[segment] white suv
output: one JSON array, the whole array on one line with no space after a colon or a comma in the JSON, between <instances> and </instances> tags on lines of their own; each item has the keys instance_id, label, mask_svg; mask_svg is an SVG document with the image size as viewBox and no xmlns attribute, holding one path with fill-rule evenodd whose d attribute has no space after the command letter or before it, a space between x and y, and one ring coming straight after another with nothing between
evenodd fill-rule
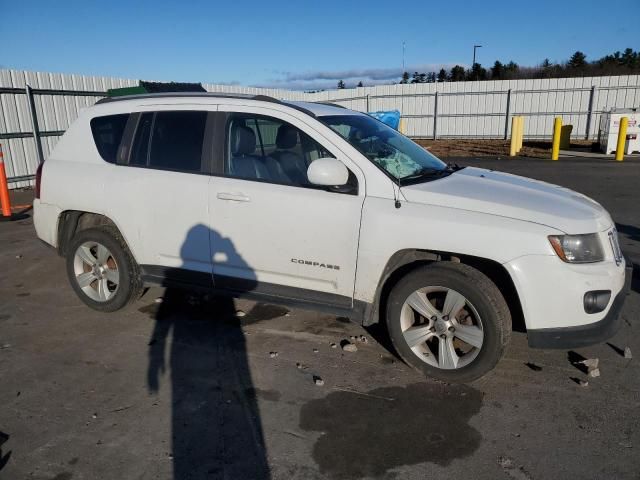
<instances>
[{"instance_id":1,"label":"white suv","mask_svg":"<svg viewBox=\"0 0 640 480\"><path fill-rule=\"evenodd\" d=\"M159 94L106 99L82 112L38 171L34 211L36 234L65 257L71 285L86 305L101 311L116 311L138 296L145 284L200 288L326 311L359 320L366 326L383 320L397 353L409 364L428 375L448 381L473 381L493 368L506 348L514 321L524 320L530 347L569 348L600 342L614 334L632 275L620 251L613 219L598 203L578 193L549 184L484 169L447 165L406 137L365 114L326 104L280 101L264 96L197 94Z\"/></svg>"}]
</instances>

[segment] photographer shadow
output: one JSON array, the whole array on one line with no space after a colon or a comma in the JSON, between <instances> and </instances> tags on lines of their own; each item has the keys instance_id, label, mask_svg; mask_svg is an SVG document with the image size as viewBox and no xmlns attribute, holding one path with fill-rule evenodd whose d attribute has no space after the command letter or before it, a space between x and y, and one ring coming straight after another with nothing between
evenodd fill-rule
<instances>
[{"instance_id":1,"label":"photographer shadow","mask_svg":"<svg viewBox=\"0 0 640 480\"><path fill-rule=\"evenodd\" d=\"M149 343L147 381L148 392L157 393L164 374L169 377L171 395L173 476L174 480L205 478L237 478L266 479L270 478L260 417L248 363L244 334L236 317L234 300L229 297L215 297L205 291L197 293L168 285L162 302L153 307L155 326ZM183 263L198 256L197 250L202 248L203 240L210 237L211 245L217 246L219 251L210 253L213 259L219 252L238 265L241 258L230 241L204 225L196 225L190 229L181 248ZM166 272L166 278L184 278L184 269ZM164 352L168 350L168 362Z\"/></svg>"}]
</instances>

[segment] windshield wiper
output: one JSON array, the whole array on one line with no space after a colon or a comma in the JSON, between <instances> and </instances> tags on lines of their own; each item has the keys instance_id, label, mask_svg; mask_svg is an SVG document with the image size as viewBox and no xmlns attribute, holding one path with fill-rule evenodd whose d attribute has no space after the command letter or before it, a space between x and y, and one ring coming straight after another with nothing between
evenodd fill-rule
<instances>
[{"instance_id":1,"label":"windshield wiper","mask_svg":"<svg viewBox=\"0 0 640 480\"><path fill-rule=\"evenodd\" d=\"M424 168L410 175L403 177L399 179L400 184L410 181L426 178L437 178L452 173L452 171L447 169Z\"/></svg>"},{"instance_id":2,"label":"windshield wiper","mask_svg":"<svg viewBox=\"0 0 640 480\"><path fill-rule=\"evenodd\" d=\"M447 163L446 165L446 169L451 172L453 172L461 170L467 167L457 165L456 163Z\"/></svg>"}]
</instances>

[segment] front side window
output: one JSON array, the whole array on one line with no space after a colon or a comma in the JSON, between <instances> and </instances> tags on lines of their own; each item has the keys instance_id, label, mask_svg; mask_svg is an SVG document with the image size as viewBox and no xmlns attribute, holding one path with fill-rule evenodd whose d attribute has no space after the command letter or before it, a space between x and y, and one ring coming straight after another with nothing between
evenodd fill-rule
<instances>
[{"instance_id":1,"label":"front side window","mask_svg":"<svg viewBox=\"0 0 640 480\"><path fill-rule=\"evenodd\" d=\"M227 128L227 152L225 166L225 175L254 180L258 180L295 186L308 187L307 170L310 163L319 158L334 157L327 150L301 130L286 122L275 118L255 115L234 114L229 121Z\"/></svg>"},{"instance_id":2,"label":"front side window","mask_svg":"<svg viewBox=\"0 0 640 480\"><path fill-rule=\"evenodd\" d=\"M202 154L207 112L201 111L168 111L153 113L143 113L138 122L129 160L129 166L141 166L185 172L201 172Z\"/></svg>"},{"instance_id":3,"label":"front side window","mask_svg":"<svg viewBox=\"0 0 640 480\"><path fill-rule=\"evenodd\" d=\"M445 163L403 135L379 121L366 115L338 115L319 117L319 120L339 134L371 161L395 179L403 183L409 183L429 178L437 178L450 172Z\"/></svg>"},{"instance_id":4,"label":"front side window","mask_svg":"<svg viewBox=\"0 0 640 480\"><path fill-rule=\"evenodd\" d=\"M110 163L115 163L118 150L127 122L129 118L129 114L119 114L92 118L90 122L91 129L96 146L101 157L106 161Z\"/></svg>"}]
</instances>

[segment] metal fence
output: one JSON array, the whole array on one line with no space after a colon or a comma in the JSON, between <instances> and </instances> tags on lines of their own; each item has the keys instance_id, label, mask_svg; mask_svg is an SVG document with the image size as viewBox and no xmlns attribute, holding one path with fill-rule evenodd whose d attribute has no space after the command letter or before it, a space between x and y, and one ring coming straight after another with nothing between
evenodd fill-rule
<instances>
[{"instance_id":1,"label":"metal fence","mask_svg":"<svg viewBox=\"0 0 640 480\"><path fill-rule=\"evenodd\" d=\"M507 138L510 134L510 119L514 114L526 117L524 136L529 139L542 139L551 137L554 116L562 116L563 123L573 125L572 137L577 138L596 138L600 114L613 108L631 108L640 106L640 75L549 79L390 85L309 93L265 88L202 84L210 92L263 94L286 100L299 100L332 102L358 111L399 110L406 123L406 134L416 138ZM80 109L90 106L105 95L107 89L137 85L137 80L6 70L0 70L0 142L3 146L7 171L13 187L30 186L39 158L46 158L60 136L77 116Z\"/></svg>"},{"instance_id":2,"label":"metal fence","mask_svg":"<svg viewBox=\"0 0 640 480\"><path fill-rule=\"evenodd\" d=\"M506 138L510 135L511 117L518 114L525 117L525 139L546 139L551 137L554 117L561 116L564 124L573 125L572 138L593 139L597 137L600 114L614 108L635 108L640 106L640 76L636 76L592 77L560 79L471 82L412 85L401 85L381 87L388 91L379 92L380 86L375 91L354 95L322 99L357 110L368 111L398 109L406 120L407 135L416 138Z\"/></svg>"},{"instance_id":3,"label":"metal fence","mask_svg":"<svg viewBox=\"0 0 640 480\"><path fill-rule=\"evenodd\" d=\"M137 81L117 78L36 72L0 69L0 142L3 147L7 173L12 182L13 188L31 185L33 176L38 164L38 149L36 145L40 144L45 159L60 137L77 116L80 110L94 104L109 89L137 85ZM41 142L35 142L33 119L37 120ZM27 85L32 88L31 96L27 94Z\"/></svg>"}]
</instances>

